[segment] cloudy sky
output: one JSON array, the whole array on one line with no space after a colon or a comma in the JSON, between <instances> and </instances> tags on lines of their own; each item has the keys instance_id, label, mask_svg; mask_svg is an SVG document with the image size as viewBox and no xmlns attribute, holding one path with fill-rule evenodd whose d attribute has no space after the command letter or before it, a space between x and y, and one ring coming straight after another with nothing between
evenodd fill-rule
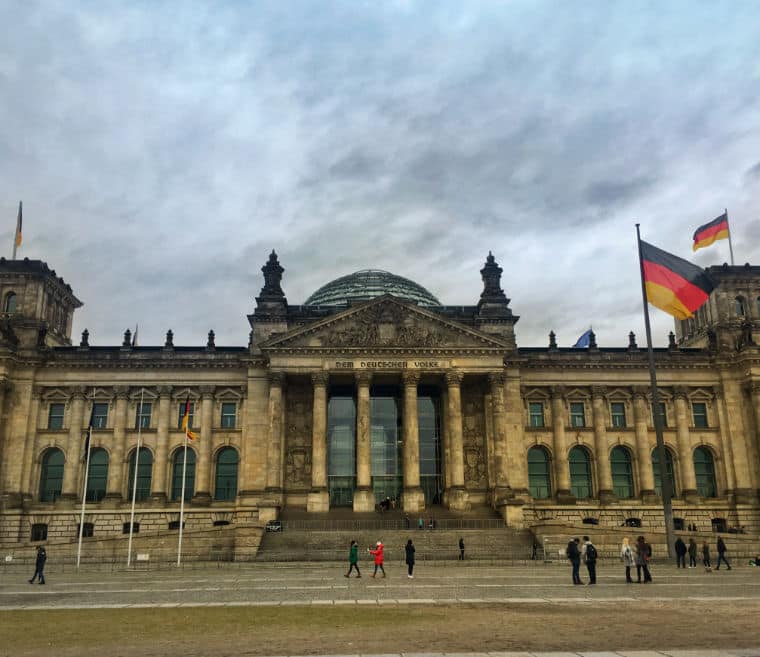
<instances>
[{"instance_id":1,"label":"cloudy sky","mask_svg":"<svg viewBox=\"0 0 760 657\"><path fill-rule=\"evenodd\" d=\"M705 266L730 260L726 241L691 255L692 231L728 207L737 264L760 264L760 27L757 2L474 2L325 2L100 2L5 0L0 9L0 211L0 242L10 258L18 200L24 200L24 241L18 256L46 260L86 304L75 315L74 341L87 326L93 345L118 345L125 328L140 324L140 344L162 344L166 329L174 329L176 345L204 345L208 329L216 330L218 345L244 345L267 254L275 248L285 269L283 288L290 303L301 303L323 283L361 268L381 268L417 281L446 304L476 304L482 287L479 271L490 249L504 270L502 285L516 314L519 345L543 346L552 328L567 347L591 324L601 346L624 346L631 329L645 342L634 225L640 221L644 239ZM673 320L653 308L655 343L664 345Z\"/></svg>"}]
</instances>

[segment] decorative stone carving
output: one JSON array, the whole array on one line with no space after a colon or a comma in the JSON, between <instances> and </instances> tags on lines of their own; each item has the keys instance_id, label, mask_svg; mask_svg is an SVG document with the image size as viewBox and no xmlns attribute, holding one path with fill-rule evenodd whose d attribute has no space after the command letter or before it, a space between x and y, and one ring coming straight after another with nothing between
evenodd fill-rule
<instances>
[{"instance_id":1,"label":"decorative stone carving","mask_svg":"<svg viewBox=\"0 0 760 657\"><path fill-rule=\"evenodd\" d=\"M420 378L420 373L416 371L403 371L402 374L402 379L404 386L417 386L419 382Z\"/></svg>"},{"instance_id":2,"label":"decorative stone carving","mask_svg":"<svg viewBox=\"0 0 760 657\"><path fill-rule=\"evenodd\" d=\"M606 386L591 386L591 391L592 399L598 398L605 399L607 394L607 390Z\"/></svg>"},{"instance_id":3,"label":"decorative stone carving","mask_svg":"<svg viewBox=\"0 0 760 657\"><path fill-rule=\"evenodd\" d=\"M285 378L284 372L276 371L269 371L268 375L270 386L284 386Z\"/></svg>"},{"instance_id":4,"label":"decorative stone carving","mask_svg":"<svg viewBox=\"0 0 760 657\"><path fill-rule=\"evenodd\" d=\"M466 386L462 392L462 434L464 450L465 487L470 488L482 488L487 486L484 394L480 386Z\"/></svg>"},{"instance_id":5,"label":"decorative stone carving","mask_svg":"<svg viewBox=\"0 0 760 657\"><path fill-rule=\"evenodd\" d=\"M329 373L324 371L312 372L311 377L312 385L317 386L317 385L326 386L329 382Z\"/></svg>"},{"instance_id":6,"label":"decorative stone carving","mask_svg":"<svg viewBox=\"0 0 760 657\"><path fill-rule=\"evenodd\" d=\"M370 385L372 378L372 371L357 371L354 375L357 384Z\"/></svg>"},{"instance_id":7,"label":"decorative stone carving","mask_svg":"<svg viewBox=\"0 0 760 657\"><path fill-rule=\"evenodd\" d=\"M457 386L461 385L463 379L463 375L461 372L454 370L450 370L445 373L444 377L446 382L448 386Z\"/></svg>"},{"instance_id":8,"label":"decorative stone carving","mask_svg":"<svg viewBox=\"0 0 760 657\"><path fill-rule=\"evenodd\" d=\"M309 487L311 483L311 474L312 466L310 449L301 447L292 447L287 449L285 465L285 480L288 488L299 487Z\"/></svg>"},{"instance_id":9,"label":"decorative stone carving","mask_svg":"<svg viewBox=\"0 0 760 657\"><path fill-rule=\"evenodd\" d=\"M285 399L285 414L286 422L285 433L286 457L285 466L287 487L300 487L311 486L312 460L312 431L313 413L312 409L313 393L310 385L295 384L288 387L288 392Z\"/></svg>"}]
</instances>

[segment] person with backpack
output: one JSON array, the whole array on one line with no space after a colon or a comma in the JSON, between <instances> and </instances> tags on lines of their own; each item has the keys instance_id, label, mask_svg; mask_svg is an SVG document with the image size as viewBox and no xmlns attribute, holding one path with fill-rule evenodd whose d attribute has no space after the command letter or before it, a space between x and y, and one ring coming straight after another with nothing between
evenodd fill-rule
<instances>
[{"instance_id":1,"label":"person with backpack","mask_svg":"<svg viewBox=\"0 0 760 657\"><path fill-rule=\"evenodd\" d=\"M710 572L712 571L710 554L710 550L707 541L704 541L702 546L703 564L706 572Z\"/></svg>"},{"instance_id":2,"label":"person with backpack","mask_svg":"<svg viewBox=\"0 0 760 657\"><path fill-rule=\"evenodd\" d=\"M598 556L598 552L588 536L584 536L583 539L584 543L583 550L583 558L587 568L589 576L589 585L596 585L596 563Z\"/></svg>"},{"instance_id":3,"label":"person with backpack","mask_svg":"<svg viewBox=\"0 0 760 657\"><path fill-rule=\"evenodd\" d=\"M687 552L687 548L685 543L680 536L675 540L675 550L677 561L677 568L686 568L685 560L685 556Z\"/></svg>"},{"instance_id":4,"label":"person with backpack","mask_svg":"<svg viewBox=\"0 0 760 657\"><path fill-rule=\"evenodd\" d=\"M688 551L689 557L689 568L696 568L697 564L697 545L695 540L693 537L689 539Z\"/></svg>"},{"instance_id":5,"label":"person with backpack","mask_svg":"<svg viewBox=\"0 0 760 657\"><path fill-rule=\"evenodd\" d=\"M716 566L716 570L719 570L721 562L724 562L728 570L731 570L731 566L725 555L727 548L725 543L721 536L718 536L717 542L717 546L718 558Z\"/></svg>"},{"instance_id":6,"label":"person with backpack","mask_svg":"<svg viewBox=\"0 0 760 657\"><path fill-rule=\"evenodd\" d=\"M648 563L651 556L651 545L646 542L643 536L638 536L636 544L635 555L637 575L637 584L642 582L641 576L643 571L644 578L643 583L652 583L652 578L649 569Z\"/></svg>"},{"instance_id":7,"label":"person with backpack","mask_svg":"<svg viewBox=\"0 0 760 657\"><path fill-rule=\"evenodd\" d=\"M569 541L566 551L567 558L571 561L572 569L572 576L573 584L576 585L583 584L580 578L579 569L580 571L581 555L579 547L580 540L577 537Z\"/></svg>"}]
</instances>

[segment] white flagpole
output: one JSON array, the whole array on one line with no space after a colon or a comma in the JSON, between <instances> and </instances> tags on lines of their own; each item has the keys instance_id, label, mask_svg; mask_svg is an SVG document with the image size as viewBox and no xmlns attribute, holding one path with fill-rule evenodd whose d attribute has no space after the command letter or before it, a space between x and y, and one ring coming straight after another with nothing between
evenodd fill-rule
<instances>
[{"instance_id":1,"label":"white flagpole","mask_svg":"<svg viewBox=\"0 0 760 657\"><path fill-rule=\"evenodd\" d=\"M138 475L139 461L139 457L141 446L141 430L142 422L138 420L138 430L137 445L134 463L133 487L131 504L130 525L128 547L127 568L131 563L131 556L133 536L133 531L136 500L136 491ZM144 388L141 388L140 407L140 412L137 416L141 417L144 397Z\"/></svg>"},{"instance_id":2,"label":"white flagpole","mask_svg":"<svg viewBox=\"0 0 760 657\"><path fill-rule=\"evenodd\" d=\"M185 489L186 485L187 446L188 440L187 432L188 427L185 427L184 446L184 451L182 477L181 498L180 512L179 531L178 545L177 566L180 566L181 562L184 516Z\"/></svg>"},{"instance_id":3,"label":"white flagpole","mask_svg":"<svg viewBox=\"0 0 760 657\"><path fill-rule=\"evenodd\" d=\"M734 257L732 243L732 232L730 228L728 217L727 208L724 208L724 212L726 217L726 221L728 229L728 237L730 253L731 262L731 266L734 266Z\"/></svg>"},{"instance_id":4,"label":"white flagpole","mask_svg":"<svg viewBox=\"0 0 760 657\"><path fill-rule=\"evenodd\" d=\"M19 242L19 233L21 228L22 218L22 203L20 200L17 221L17 226L14 235L12 258L14 260L16 259L17 249Z\"/></svg>"},{"instance_id":5,"label":"white flagpole","mask_svg":"<svg viewBox=\"0 0 760 657\"><path fill-rule=\"evenodd\" d=\"M88 430L87 448L85 459L85 472L83 484L83 489L79 528L78 545L76 566L78 571L80 566L85 513L87 487L88 483L89 467L90 457L92 445L92 414L91 417Z\"/></svg>"}]
</instances>

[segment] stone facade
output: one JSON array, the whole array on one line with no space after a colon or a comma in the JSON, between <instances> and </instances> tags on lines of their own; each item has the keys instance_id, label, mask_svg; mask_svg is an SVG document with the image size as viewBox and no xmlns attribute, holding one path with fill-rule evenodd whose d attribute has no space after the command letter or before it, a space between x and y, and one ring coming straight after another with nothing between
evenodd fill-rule
<instances>
[{"instance_id":1,"label":"stone facade","mask_svg":"<svg viewBox=\"0 0 760 657\"><path fill-rule=\"evenodd\" d=\"M514 528L560 519L618 526L633 517L646 526L661 526L660 483L652 464L655 443L647 354L631 333L624 347L558 348L552 333L547 348L519 348L513 331L517 320L501 287L501 269L490 254L482 271L484 290L476 306L421 306L400 294L329 306L289 305L281 286L283 270L273 252L263 269L264 286L248 319L251 329L248 347L216 347L212 331L205 347L175 347L170 330L163 346L134 346L128 331L120 346L91 346L86 330L78 346L71 345L72 312L81 305L67 285L41 261L0 261L0 540L5 549L42 537L62 541L76 539L84 480L85 436L93 423L86 521L98 539L121 536L130 513L135 451L139 440L146 456L138 470L137 518L143 534L160 534L178 521L181 466L185 445L181 414L189 402L195 440L188 444L191 495L187 495L186 528L199 531L228 525L247 528L275 518L288 506L322 513L338 505L369 512L388 495L415 516L437 504L466 515L475 506L490 505ZM679 322L668 348L654 350L665 423L663 436L674 479L674 516L705 529L715 522L760 533L760 267L722 267L709 271L721 283L693 321Z\"/></svg>"}]
</instances>

